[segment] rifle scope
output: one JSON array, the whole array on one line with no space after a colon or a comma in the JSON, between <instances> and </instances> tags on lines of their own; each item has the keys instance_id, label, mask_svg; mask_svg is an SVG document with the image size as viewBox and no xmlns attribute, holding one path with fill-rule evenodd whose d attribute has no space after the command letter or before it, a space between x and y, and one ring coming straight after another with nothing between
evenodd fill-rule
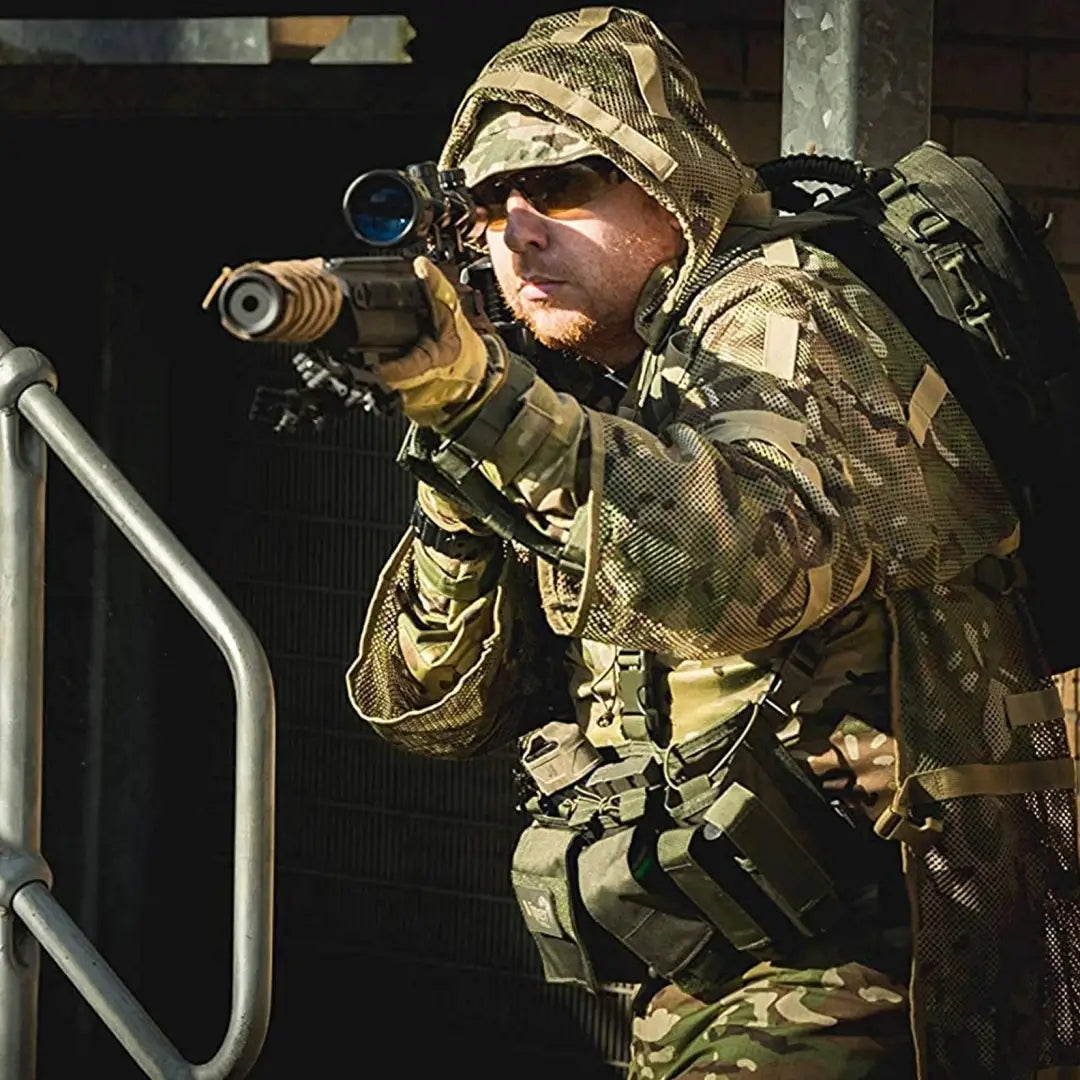
<instances>
[{"instance_id":1,"label":"rifle scope","mask_svg":"<svg viewBox=\"0 0 1080 1080\"><path fill-rule=\"evenodd\" d=\"M437 208L435 200L419 178L395 169L376 169L362 174L349 185L343 198L343 210L347 224L356 237L372 247L383 248L406 245L425 238L436 215Z\"/></svg>"}]
</instances>

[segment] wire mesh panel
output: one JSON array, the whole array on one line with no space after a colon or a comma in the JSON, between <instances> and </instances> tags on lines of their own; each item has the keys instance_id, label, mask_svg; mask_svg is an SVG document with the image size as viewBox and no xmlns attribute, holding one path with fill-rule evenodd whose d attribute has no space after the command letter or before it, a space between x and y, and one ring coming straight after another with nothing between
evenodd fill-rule
<instances>
[{"instance_id":1,"label":"wire mesh panel","mask_svg":"<svg viewBox=\"0 0 1080 1080\"><path fill-rule=\"evenodd\" d=\"M412 483L394 463L402 424L358 415L317 434L278 435L245 419L255 384L294 385L284 354L232 340L198 304L224 261L348 252L337 203L347 181L368 166L410 162L434 151L449 116L414 116L394 125L371 103L359 115L284 113L273 117L38 121L3 125L10 152L36 166L4 174L8 255L22 270L6 287L7 330L51 355L59 370L61 395L253 626L268 652L278 696L279 748L275 996L269 1038L254 1077L292 1077L315 1066L332 1075L411 1075L431 1061L460 1063L468 1076L610 1078L627 1042L627 996L546 987L509 889L509 857L518 828L506 754L457 765L394 752L360 721L347 702L344 680L376 575L403 528L413 501ZM56 892L186 1057L199 1061L216 1050L228 1012L234 709L231 681L217 651L106 522L95 525L89 503L61 469L50 476L44 848L57 874ZM55 970L45 965L41 1026L41 1080L73 1076L87 1067L117 1080L135 1080L141 1073ZM69 290L56 288L57 252L89 252ZM94 213L61 215L73 160L79 163L79 193ZM281 147L320 147L301 167ZM151 220L139 211L149 192L160 214Z\"/></svg>"},{"instance_id":2,"label":"wire mesh panel","mask_svg":"<svg viewBox=\"0 0 1080 1080\"><path fill-rule=\"evenodd\" d=\"M372 1068L454 1063L469 1077L524 1076L611 1077L620 1075L628 1039L628 994L609 992L595 999L576 989L546 987L509 886L509 860L524 820L515 813L509 749L463 763L409 756L384 744L347 704L344 679L377 575L405 527L414 496L414 482L393 462L404 428L400 421L360 413L332 423L323 431L285 435L252 425L235 428L227 455L227 509L220 523L219 572L226 588L252 621L269 654L279 694L277 999L268 1050L257 1076L287 1075L316 1029L324 1060L340 1065L352 1055ZM280 383L288 367L286 350L261 348L259 376Z\"/></svg>"}]
</instances>

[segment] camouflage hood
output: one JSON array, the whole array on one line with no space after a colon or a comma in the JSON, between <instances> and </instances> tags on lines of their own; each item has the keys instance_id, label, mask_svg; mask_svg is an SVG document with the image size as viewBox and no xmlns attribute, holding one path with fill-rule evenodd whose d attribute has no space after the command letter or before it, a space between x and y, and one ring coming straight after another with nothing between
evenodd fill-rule
<instances>
[{"instance_id":1,"label":"camouflage hood","mask_svg":"<svg viewBox=\"0 0 1080 1080\"><path fill-rule=\"evenodd\" d=\"M495 102L532 110L576 133L679 218L688 248L675 276L660 289L647 289L642 301L650 310L639 310L639 328L683 307L695 285L695 272L707 263L738 199L754 187L755 175L738 161L722 131L709 117L696 80L676 48L653 22L639 12L597 6L536 19L522 38L499 50L467 91L459 107L440 161L441 168L460 167L473 145L485 106ZM649 338L655 341L656 327L649 327Z\"/></svg>"}]
</instances>

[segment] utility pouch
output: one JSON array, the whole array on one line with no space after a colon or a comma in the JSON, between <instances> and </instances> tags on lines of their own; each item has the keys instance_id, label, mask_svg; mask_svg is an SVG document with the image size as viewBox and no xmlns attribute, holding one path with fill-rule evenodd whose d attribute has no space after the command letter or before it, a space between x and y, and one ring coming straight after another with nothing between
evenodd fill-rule
<instances>
[{"instance_id":1,"label":"utility pouch","mask_svg":"<svg viewBox=\"0 0 1080 1080\"><path fill-rule=\"evenodd\" d=\"M811 937L828 931L843 917L845 910L840 888L822 860L820 841L807 838L789 803L760 795L738 782L732 782L722 791L706 814L704 823L696 830L696 847L698 852L720 843L729 848L736 864L790 921L801 935ZM783 947L781 935L775 935L776 945Z\"/></svg>"},{"instance_id":2,"label":"utility pouch","mask_svg":"<svg viewBox=\"0 0 1080 1080\"><path fill-rule=\"evenodd\" d=\"M611 832L587 847L580 856L582 900L595 921L649 966L651 973L662 975L690 994L703 994L753 963L731 946L674 885L661 868L657 855L657 833L649 822L638 822L635 826Z\"/></svg>"},{"instance_id":3,"label":"utility pouch","mask_svg":"<svg viewBox=\"0 0 1080 1080\"><path fill-rule=\"evenodd\" d=\"M603 981L639 981L645 973L615 942L608 942L582 906L577 883L578 863L585 838L571 829L545 826L534 823L525 829L516 847L511 863L511 881L522 915L540 954L545 980L552 983L574 983L595 991Z\"/></svg>"},{"instance_id":4,"label":"utility pouch","mask_svg":"<svg viewBox=\"0 0 1080 1080\"><path fill-rule=\"evenodd\" d=\"M853 822L829 802L813 780L772 733L758 705L749 708L738 738L718 741L723 753L708 755L698 746L681 755L683 783L676 765L676 789L684 798L672 811L685 827L660 840L660 857L672 878L737 948L753 952L783 950L799 937L813 937L829 930L846 915L847 900L863 880L858 868L866 863L859 848L866 843Z\"/></svg>"},{"instance_id":5,"label":"utility pouch","mask_svg":"<svg viewBox=\"0 0 1080 1080\"><path fill-rule=\"evenodd\" d=\"M658 857L662 867L669 877L735 948L758 959L764 959L792 944L798 936L791 922L746 868L746 861L729 837L708 825L667 830L658 838Z\"/></svg>"},{"instance_id":6,"label":"utility pouch","mask_svg":"<svg viewBox=\"0 0 1080 1080\"><path fill-rule=\"evenodd\" d=\"M600 762L599 754L586 739L578 724L558 721L551 721L522 739L521 765L532 778L538 790L545 795L550 795L569 787L591 772Z\"/></svg>"}]
</instances>

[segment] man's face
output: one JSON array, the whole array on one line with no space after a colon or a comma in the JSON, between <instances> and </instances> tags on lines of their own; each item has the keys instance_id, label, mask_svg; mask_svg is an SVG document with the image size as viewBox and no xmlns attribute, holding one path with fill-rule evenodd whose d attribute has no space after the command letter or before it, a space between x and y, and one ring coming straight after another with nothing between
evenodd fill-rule
<instances>
[{"instance_id":1,"label":"man's face","mask_svg":"<svg viewBox=\"0 0 1080 1080\"><path fill-rule=\"evenodd\" d=\"M552 218L536 210L520 192L514 190L507 200L506 227L487 229L487 243L498 283L515 317L525 323L541 343L551 347L572 349L615 370L635 360L643 344L633 329L633 317L642 288L655 267L681 254L684 244L677 220L632 181L624 180L609 187L590 202Z\"/></svg>"}]
</instances>

